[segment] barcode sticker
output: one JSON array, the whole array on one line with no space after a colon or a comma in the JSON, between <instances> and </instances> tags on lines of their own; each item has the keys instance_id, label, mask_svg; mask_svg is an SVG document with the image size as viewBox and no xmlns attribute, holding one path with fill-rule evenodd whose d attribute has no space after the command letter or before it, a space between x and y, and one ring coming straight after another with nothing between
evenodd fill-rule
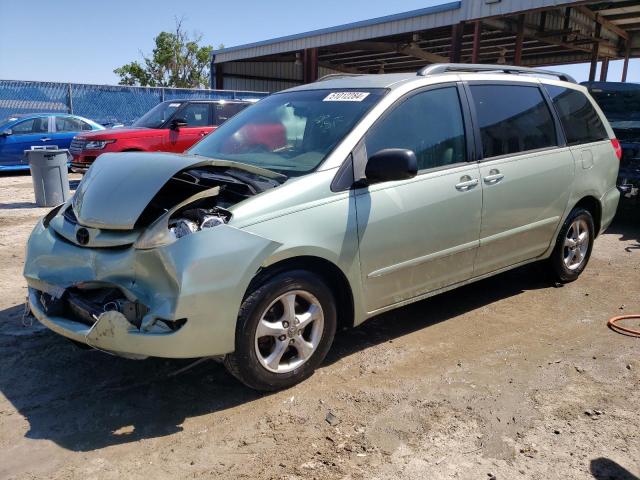
<instances>
[{"instance_id":1,"label":"barcode sticker","mask_svg":"<svg viewBox=\"0 0 640 480\"><path fill-rule=\"evenodd\" d=\"M366 98L369 94L369 92L363 92L347 91L345 92L333 92L326 96L323 100L324 101L349 102L360 102Z\"/></svg>"}]
</instances>

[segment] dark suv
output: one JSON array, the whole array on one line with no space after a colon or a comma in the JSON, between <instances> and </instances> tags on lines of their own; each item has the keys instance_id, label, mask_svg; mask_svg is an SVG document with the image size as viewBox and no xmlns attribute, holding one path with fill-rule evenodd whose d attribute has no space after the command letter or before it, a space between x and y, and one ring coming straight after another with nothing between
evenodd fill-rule
<instances>
[{"instance_id":1,"label":"dark suv","mask_svg":"<svg viewBox=\"0 0 640 480\"><path fill-rule=\"evenodd\" d=\"M631 199L636 203L640 203L640 84L616 82L583 82L609 121L621 145L623 152L617 183L624 197Z\"/></svg>"}]
</instances>

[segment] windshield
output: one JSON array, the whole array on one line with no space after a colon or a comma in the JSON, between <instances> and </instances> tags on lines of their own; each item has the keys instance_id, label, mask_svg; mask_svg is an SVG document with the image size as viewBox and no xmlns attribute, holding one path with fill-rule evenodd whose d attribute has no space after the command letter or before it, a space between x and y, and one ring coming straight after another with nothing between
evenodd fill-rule
<instances>
[{"instance_id":1,"label":"windshield","mask_svg":"<svg viewBox=\"0 0 640 480\"><path fill-rule=\"evenodd\" d=\"M618 90L612 89L593 88L590 92L603 111L609 121L640 121L640 88L636 89L622 89Z\"/></svg>"},{"instance_id":2,"label":"windshield","mask_svg":"<svg viewBox=\"0 0 640 480\"><path fill-rule=\"evenodd\" d=\"M220 159L240 162L268 169L289 176L299 176L314 170L349 132L363 116L385 93L385 89L333 90L319 90L297 91L272 95L237 114L193 147L188 153Z\"/></svg>"},{"instance_id":3,"label":"windshield","mask_svg":"<svg viewBox=\"0 0 640 480\"><path fill-rule=\"evenodd\" d=\"M165 102L158 105L150 110L132 124L133 127L154 128L160 128L173 114L181 105L181 102Z\"/></svg>"}]
</instances>

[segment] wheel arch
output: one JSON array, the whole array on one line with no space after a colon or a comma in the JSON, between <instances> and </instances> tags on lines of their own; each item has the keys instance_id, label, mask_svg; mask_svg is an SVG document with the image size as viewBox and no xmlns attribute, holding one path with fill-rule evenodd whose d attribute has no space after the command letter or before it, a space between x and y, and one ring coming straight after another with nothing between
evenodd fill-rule
<instances>
[{"instance_id":1,"label":"wheel arch","mask_svg":"<svg viewBox=\"0 0 640 480\"><path fill-rule=\"evenodd\" d=\"M311 255L305 255L286 258L261 268L252 279L245 293L245 297L257 287L276 275L286 271L297 270L305 270L320 276L331 290L336 300L336 306L338 317L338 328L349 328L353 326L355 317L353 292L346 275L336 264L324 258Z\"/></svg>"},{"instance_id":2,"label":"wheel arch","mask_svg":"<svg viewBox=\"0 0 640 480\"><path fill-rule=\"evenodd\" d=\"M594 221L595 231L596 237L600 232L601 228L602 212L602 206L599 200L595 197L590 195L586 195L579 200L574 206L574 208L583 208L591 213Z\"/></svg>"}]
</instances>

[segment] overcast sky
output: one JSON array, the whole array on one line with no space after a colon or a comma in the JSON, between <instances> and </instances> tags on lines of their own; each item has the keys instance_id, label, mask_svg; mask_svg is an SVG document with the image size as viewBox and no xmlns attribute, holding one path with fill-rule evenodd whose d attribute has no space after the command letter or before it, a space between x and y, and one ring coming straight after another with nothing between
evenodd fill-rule
<instances>
[{"instance_id":1,"label":"overcast sky","mask_svg":"<svg viewBox=\"0 0 640 480\"><path fill-rule=\"evenodd\" d=\"M326 0L315 2L300 0L240 0L223 2L208 0L148 0L113 0L106 2L97 2L73 0L0 0L0 79L66 81L85 83L114 84L119 80L112 69L140 58L140 51L150 53L153 47L153 39L160 31L173 29L175 16L184 17L187 29L201 32L205 43L216 46L221 43L230 46L416 9L445 2L441 0L374 0L360 1ZM588 65L553 67L571 74L580 82L588 78ZM640 83L640 59L632 60L628 80ZM608 80L619 81L622 61L610 64Z\"/></svg>"}]
</instances>

